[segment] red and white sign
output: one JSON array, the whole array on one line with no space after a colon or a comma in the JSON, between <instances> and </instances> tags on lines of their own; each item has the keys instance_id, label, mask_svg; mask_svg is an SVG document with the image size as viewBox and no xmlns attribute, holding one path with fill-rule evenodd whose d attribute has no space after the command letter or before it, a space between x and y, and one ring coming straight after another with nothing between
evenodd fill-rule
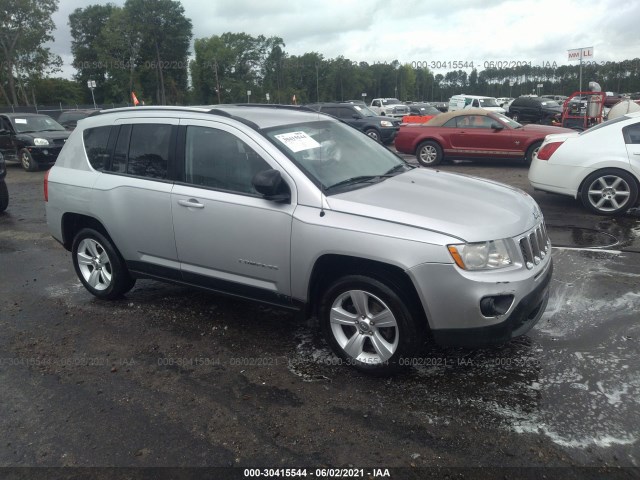
<instances>
[{"instance_id":1,"label":"red and white sign","mask_svg":"<svg viewBox=\"0 0 640 480\"><path fill-rule=\"evenodd\" d=\"M568 61L577 60L592 59L594 56L594 47L586 47L578 49L568 50Z\"/></svg>"}]
</instances>

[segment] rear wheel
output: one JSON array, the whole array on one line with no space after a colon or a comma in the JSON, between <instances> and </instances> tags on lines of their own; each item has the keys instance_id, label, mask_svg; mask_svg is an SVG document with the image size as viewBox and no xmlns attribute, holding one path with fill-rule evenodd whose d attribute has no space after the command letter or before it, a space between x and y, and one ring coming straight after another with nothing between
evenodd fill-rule
<instances>
[{"instance_id":1,"label":"rear wheel","mask_svg":"<svg viewBox=\"0 0 640 480\"><path fill-rule=\"evenodd\" d=\"M95 296L104 299L117 299L134 287L135 281L130 275L121 257L109 239L99 232L90 228L81 229L74 239L72 247L73 264L79 278L87 290Z\"/></svg>"},{"instance_id":2,"label":"rear wheel","mask_svg":"<svg viewBox=\"0 0 640 480\"><path fill-rule=\"evenodd\" d=\"M365 372L377 374L387 374L398 370L404 365L406 360L414 355L420 342L419 330L416 324L417 315L413 315L407 303L403 300L399 289L392 285L364 275L348 275L337 280L328 288L323 296L320 308L320 321L326 340L334 351L345 363Z\"/></svg>"},{"instance_id":3,"label":"rear wheel","mask_svg":"<svg viewBox=\"0 0 640 480\"><path fill-rule=\"evenodd\" d=\"M32 172L38 170L38 164L34 161L30 152L26 149L21 149L19 155L20 161L23 168L26 171Z\"/></svg>"},{"instance_id":4,"label":"rear wheel","mask_svg":"<svg viewBox=\"0 0 640 480\"><path fill-rule=\"evenodd\" d=\"M527 151L525 157L525 164L530 166L534 156L535 154L536 156L538 152L542 143L543 142L537 142L533 144L532 144Z\"/></svg>"},{"instance_id":5,"label":"rear wheel","mask_svg":"<svg viewBox=\"0 0 640 480\"><path fill-rule=\"evenodd\" d=\"M442 149L439 144L434 141L425 141L419 145L416 151L416 157L419 163L424 166L433 166L437 165L441 163L443 158L443 154Z\"/></svg>"},{"instance_id":6,"label":"rear wheel","mask_svg":"<svg viewBox=\"0 0 640 480\"><path fill-rule=\"evenodd\" d=\"M0 180L0 213L4 212L7 208L8 207L9 199L8 189L5 181L4 180Z\"/></svg>"},{"instance_id":7,"label":"rear wheel","mask_svg":"<svg viewBox=\"0 0 640 480\"><path fill-rule=\"evenodd\" d=\"M615 215L624 212L635 205L638 198L638 187L634 178L628 173L623 171L612 169L605 169L600 171L595 172L588 176L583 185L581 192L581 201L586 208L599 215Z\"/></svg>"}]
</instances>

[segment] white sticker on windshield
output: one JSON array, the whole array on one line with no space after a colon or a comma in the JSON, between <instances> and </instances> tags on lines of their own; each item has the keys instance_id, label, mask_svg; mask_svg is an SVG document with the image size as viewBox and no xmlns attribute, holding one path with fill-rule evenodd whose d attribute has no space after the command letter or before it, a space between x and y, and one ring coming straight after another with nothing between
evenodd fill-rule
<instances>
[{"instance_id":1,"label":"white sticker on windshield","mask_svg":"<svg viewBox=\"0 0 640 480\"><path fill-rule=\"evenodd\" d=\"M274 136L293 152L296 153L303 150L307 150L320 147L320 144L315 140L307 135L305 132L299 131L276 135Z\"/></svg>"},{"instance_id":2,"label":"white sticker on windshield","mask_svg":"<svg viewBox=\"0 0 640 480\"><path fill-rule=\"evenodd\" d=\"M27 120L25 119L14 119L14 122L17 124L27 124Z\"/></svg>"},{"instance_id":3,"label":"white sticker on windshield","mask_svg":"<svg viewBox=\"0 0 640 480\"><path fill-rule=\"evenodd\" d=\"M362 109L360 106L354 105L354 108L359 111L363 110Z\"/></svg>"}]
</instances>

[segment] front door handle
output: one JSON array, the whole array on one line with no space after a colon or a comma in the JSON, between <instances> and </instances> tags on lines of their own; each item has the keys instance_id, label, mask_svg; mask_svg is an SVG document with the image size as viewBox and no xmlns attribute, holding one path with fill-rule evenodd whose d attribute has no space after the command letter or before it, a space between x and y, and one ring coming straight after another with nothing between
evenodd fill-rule
<instances>
[{"instance_id":1,"label":"front door handle","mask_svg":"<svg viewBox=\"0 0 640 480\"><path fill-rule=\"evenodd\" d=\"M200 209L204 208L204 205L200 203L195 199L190 199L188 200L178 200L178 204L182 206L192 208L196 208Z\"/></svg>"}]
</instances>

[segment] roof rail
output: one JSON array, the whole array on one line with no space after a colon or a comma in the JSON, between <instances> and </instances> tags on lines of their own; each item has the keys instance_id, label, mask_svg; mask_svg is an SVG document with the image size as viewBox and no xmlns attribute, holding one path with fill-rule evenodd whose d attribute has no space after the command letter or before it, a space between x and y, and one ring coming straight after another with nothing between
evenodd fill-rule
<instances>
[{"instance_id":1,"label":"roof rail","mask_svg":"<svg viewBox=\"0 0 640 480\"><path fill-rule=\"evenodd\" d=\"M310 111L315 112L315 111L305 106L301 105L274 104L249 103L237 103L235 104L228 104L230 105L242 107L257 107L264 108L285 109L303 111ZM320 103L319 101L315 103Z\"/></svg>"}]
</instances>

